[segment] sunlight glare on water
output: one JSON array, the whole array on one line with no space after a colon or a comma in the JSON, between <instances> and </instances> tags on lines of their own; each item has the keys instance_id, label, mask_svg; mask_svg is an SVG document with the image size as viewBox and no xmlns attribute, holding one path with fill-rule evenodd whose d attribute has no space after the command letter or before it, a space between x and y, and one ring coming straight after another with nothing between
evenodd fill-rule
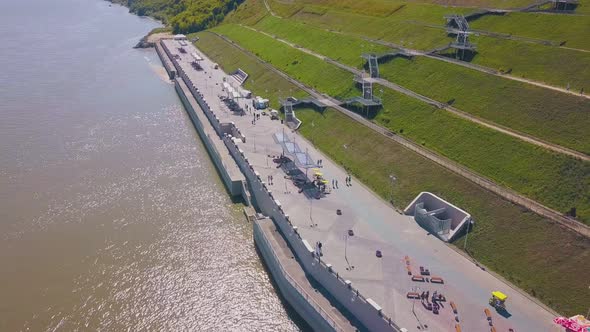
<instances>
[{"instance_id":1,"label":"sunlight glare on water","mask_svg":"<svg viewBox=\"0 0 590 332\"><path fill-rule=\"evenodd\" d=\"M91 331L96 330L119 331L296 331L300 329L277 295L254 247L251 225L245 220L239 204L232 203L169 82L162 79L160 63L153 50L135 50L131 48L144 33L157 26L155 22L130 15L125 8L94 0L24 1L0 3L0 24L5 46L0 58L3 74L0 78L0 201L0 331Z\"/></svg>"}]
</instances>

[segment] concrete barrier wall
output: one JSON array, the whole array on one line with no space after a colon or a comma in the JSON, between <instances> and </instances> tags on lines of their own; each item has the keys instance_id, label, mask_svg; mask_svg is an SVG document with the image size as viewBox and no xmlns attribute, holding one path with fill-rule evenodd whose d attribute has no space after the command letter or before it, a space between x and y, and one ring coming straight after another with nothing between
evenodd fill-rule
<instances>
[{"instance_id":1,"label":"concrete barrier wall","mask_svg":"<svg viewBox=\"0 0 590 332\"><path fill-rule=\"evenodd\" d=\"M216 138L212 138L207 135L204 130L203 125L197 116L191 104L188 100L185 92L179 83L178 79L175 80L175 88L187 112L207 150L218 170L221 175L222 179L232 196L243 196L246 201L247 199L243 182L241 181L232 181L222 160L217 150L211 140Z\"/></svg>"},{"instance_id":2,"label":"concrete barrier wall","mask_svg":"<svg viewBox=\"0 0 590 332\"><path fill-rule=\"evenodd\" d=\"M160 43L156 43L156 51L163 65L167 72L170 79L174 79L176 75L176 70L170 62L170 58L165 54L163 54L164 52Z\"/></svg>"},{"instance_id":3,"label":"concrete barrier wall","mask_svg":"<svg viewBox=\"0 0 590 332\"><path fill-rule=\"evenodd\" d=\"M315 307L310 299L306 296L305 291L300 291L296 283L283 268L279 259L274 252L273 247L269 242L264 233L260 228L259 222L273 222L269 220L257 221L256 220L253 225L254 240L262 255L274 279L283 295L291 305L308 323L315 331L336 331L334 322L330 318L322 316L321 309Z\"/></svg>"},{"instance_id":4,"label":"concrete barrier wall","mask_svg":"<svg viewBox=\"0 0 590 332\"><path fill-rule=\"evenodd\" d=\"M399 331L399 327L370 304L364 296L350 283L345 280L334 270L324 262L317 259L314 254L313 249L308 248L299 234L281 208L276 202L271 192L263 181L256 174L253 168L248 162L237 146L232 137L226 136L224 142L248 181L252 196L261 212L273 219L306 272L322 285L333 297L351 313L368 329L374 331Z\"/></svg>"}]
</instances>

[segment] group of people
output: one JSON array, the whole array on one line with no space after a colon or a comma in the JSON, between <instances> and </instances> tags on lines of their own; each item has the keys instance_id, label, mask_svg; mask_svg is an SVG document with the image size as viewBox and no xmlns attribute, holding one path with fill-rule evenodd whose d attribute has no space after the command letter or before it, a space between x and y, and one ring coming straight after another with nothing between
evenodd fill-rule
<instances>
[{"instance_id":1,"label":"group of people","mask_svg":"<svg viewBox=\"0 0 590 332\"><path fill-rule=\"evenodd\" d=\"M256 120L259 120L260 118L260 114L258 113L254 113L253 116L253 120L250 122L254 125L256 124Z\"/></svg>"},{"instance_id":2,"label":"group of people","mask_svg":"<svg viewBox=\"0 0 590 332\"><path fill-rule=\"evenodd\" d=\"M273 177L272 175L268 175L267 178L267 182L269 185L273 185Z\"/></svg>"},{"instance_id":3,"label":"group of people","mask_svg":"<svg viewBox=\"0 0 590 332\"><path fill-rule=\"evenodd\" d=\"M351 175L347 175L345 179L346 186L352 186L352 177ZM337 179L333 179L332 182L332 188L334 189L338 189L338 181Z\"/></svg>"}]
</instances>

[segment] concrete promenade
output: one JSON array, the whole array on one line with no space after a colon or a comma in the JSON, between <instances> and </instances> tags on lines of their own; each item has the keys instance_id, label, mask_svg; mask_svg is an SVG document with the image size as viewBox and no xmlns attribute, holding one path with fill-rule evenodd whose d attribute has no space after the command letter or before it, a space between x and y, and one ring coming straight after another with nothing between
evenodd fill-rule
<instances>
[{"instance_id":1,"label":"concrete promenade","mask_svg":"<svg viewBox=\"0 0 590 332\"><path fill-rule=\"evenodd\" d=\"M222 70L213 68L213 62L190 45L186 53L177 52L180 65L202 93L213 111L221 122L234 122L246 138L239 146L264 182L271 175L274 179L273 184L267 183L275 198L282 203L282 208L303 237L311 244L320 241L323 245L323 261L331 264L340 276L351 281L352 285L367 298L371 298L381 307L384 314L392 318L396 324L411 331L454 331L456 322L449 304L452 300L457 306L460 325L463 331L489 331L490 327L483 310L489 308L492 313L494 325L497 331L507 331L510 327L517 331L560 331L552 322L553 315L500 280L487 273L434 237L430 236L409 217L400 214L363 186L353 180L352 186L345 186L346 173L296 133L292 133L278 121L263 116L253 125L253 114L248 112L242 116L232 113L220 99L224 79L231 80ZM323 159L321 171L327 180L338 180L338 187L321 199L309 198L298 190L272 159L282 153L282 147L273 140L273 134L284 132L315 160ZM437 291L445 296L447 300L438 316L426 310L419 300L408 300L405 295L410 291ZM430 269L431 273L444 279L445 284L437 284L411 281L406 270L406 255L414 274L418 274L420 265ZM507 306L510 317L505 317L499 314L488 305L488 299L492 290L504 291L509 297ZM205 71L195 71L191 65L191 52L197 52L205 59L199 62ZM167 40L169 48L174 53L178 47L175 41ZM242 106L251 105L251 100L237 99ZM382 250L383 258L376 258L375 250ZM342 210L342 215L337 215L336 209ZM347 235L352 228L354 236Z\"/></svg>"}]
</instances>

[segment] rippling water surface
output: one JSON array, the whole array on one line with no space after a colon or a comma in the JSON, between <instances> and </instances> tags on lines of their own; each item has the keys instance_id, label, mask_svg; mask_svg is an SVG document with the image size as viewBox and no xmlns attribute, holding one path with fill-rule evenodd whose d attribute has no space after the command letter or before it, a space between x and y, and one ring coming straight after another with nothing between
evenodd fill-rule
<instances>
[{"instance_id":1,"label":"rippling water surface","mask_svg":"<svg viewBox=\"0 0 590 332\"><path fill-rule=\"evenodd\" d=\"M244 219L240 206L231 202L172 87L163 77L159 61L153 50L134 50L130 47L157 23L128 14L126 9L96 0L25 0L0 2L0 69L0 278L0 331L146 330L157 331L291 331L300 329L280 301L254 249L251 226Z\"/></svg>"}]
</instances>

